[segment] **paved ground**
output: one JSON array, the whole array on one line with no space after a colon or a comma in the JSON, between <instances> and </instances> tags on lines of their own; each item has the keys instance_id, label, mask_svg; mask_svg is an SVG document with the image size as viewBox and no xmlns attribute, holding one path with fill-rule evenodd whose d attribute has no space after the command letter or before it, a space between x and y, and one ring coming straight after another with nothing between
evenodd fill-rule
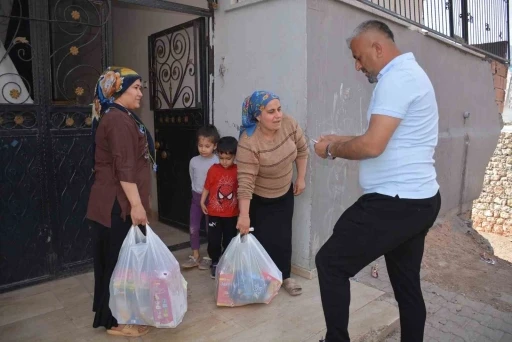
<instances>
[{"instance_id":1,"label":"paved ground","mask_svg":"<svg viewBox=\"0 0 512 342\"><path fill-rule=\"evenodd\" d=\"M178 244L187 243L190 241L190 237L189 233L183 230L172 227L157 221L158 220L154 219L150 226L153 230L167 246L178 245Z\"/></svg>"},{"instance_id":2,"label":"paved ground","mask_svg":"<svg viewBox=\"0 0 512 342\"><path fill-rule=\"evenodd\" d=\"M425 333L425 342L437 341L442 342L456 341L495 342L512 342L512 313L499 311L487 304L470 300L461 294L446 291L433 284L422 281L423 292L428 312ZM362 270L353 280L373 287L387 293L377 299L397 306L393 293L383 258L378 258L379 278L371 278L371 265ZM399 328L395 333L384 340L387 342L400 342ZM510 299L512 300L512 293Z\"/></svg>"},{"instance_id":3,"label":"paved ground","mask_svg":"<svg viewBox=\"0 0 512 342\"><path fill-rule=\"evenodd\" d=\"M284 290L268 305L253 305L236 308L217 308L213 300L214 282L209 276L208 272L196 270L182 272L188 283L189 298L188 303L188 311L183 322L175 329L154 329L142 339L131 339L135 341L223 341L266 342L270 341L289 342L311 341L316 342L325 335L325 327L317 279L310 280L296 278L303 285L304 293L298 297L291 297ZM93 329L91 325L93 318L92 308L93 277L92 273L88 273L11 292L0 295L0 341L49 341L53 342L86 341L127 341L128 339L106 335L104 329ZM387 295L383 291L352 281L352 294L350 330L353 341L379 341L396 327L398 316L397 308L380 297ZM175 253L179 261L187 257L189 250L183 250Z\"/></svg>"}]
</instances>

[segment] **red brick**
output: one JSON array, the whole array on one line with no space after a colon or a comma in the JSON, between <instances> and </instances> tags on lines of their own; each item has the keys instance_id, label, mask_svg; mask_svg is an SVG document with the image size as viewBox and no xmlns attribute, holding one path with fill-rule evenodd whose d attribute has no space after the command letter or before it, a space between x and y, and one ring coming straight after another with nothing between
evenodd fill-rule
<instances>
[{"instance_id":1,"label":"red brick","mask_svg":"<svg viewBox=\"0 0 512 342\"><path fill-rule=\"evenodd\" d=\"M501 89L495 89L495 100L498 101L503 102L505 98L505 91Z\"/></svg>"},{"instance_id":2,"label":"red brick","mask_svg":"<svg viewBox=\"0 0 512 342\"><path fill-rule=\"evenodd\" d=\"M505 89L505 78L498 75L494 75L493 77L494 83L494 88L497 89Z\"/></svg>"},{"instance_id":3,"label":"red brick","mask_svg":"<svg viewBox=\"0 0 512 342\"><path fill-rule=\"evenodd\" d=\"M495 100L495 102L498 108L498 113L501 114L503 113L504 107L504 101Z\"/></svg>"},{"instance_id":4,"label":"red brick","mask_svg":"<svg viewBox=\"0 0 512 342\"><path fill-rule=\"evenodd\" d=\"M501 114L504 112L504 102L499 102L498 105L498 113Z\"/></svg>"},{"instance_id":5,"label":"red brick","mask_svg":"<svg viewBox=\"0 0 512 342\"><path fill-rule=\"evenodd\" d=\"M506 78L507 76L508 70L508 66L504 64L497 62L497 73L498 75Z\"/></svg>"},{"instance_id":6,"label":"red brick","mask_svg":"<svg viewBox=\"0 0 512 342\"><path fill-rule=\"evenodd\" d=\"M492 62L491 60L491 71L494 76L497 72L497 62L493 60Z\"/></svg>"}]
</instances>

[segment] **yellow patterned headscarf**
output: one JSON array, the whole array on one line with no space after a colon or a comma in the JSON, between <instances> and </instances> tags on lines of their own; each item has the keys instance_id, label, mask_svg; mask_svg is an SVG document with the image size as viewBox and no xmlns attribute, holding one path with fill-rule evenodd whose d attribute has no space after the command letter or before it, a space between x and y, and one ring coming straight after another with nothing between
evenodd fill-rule
<instances>
[{"instance_id":1,"label":"yellow patterned headscarf","mask_svg":"<svg viewBox=\"0 0 512 342\"><path fill-rule=\"evenodd\" d=\"M99 121L104 111L136 81L141 79L141 76L131 69L123 67L109 66L99 78L96 86L94 99L93 103L92 114L93 121Z\"/></svg>"}]
</instances>

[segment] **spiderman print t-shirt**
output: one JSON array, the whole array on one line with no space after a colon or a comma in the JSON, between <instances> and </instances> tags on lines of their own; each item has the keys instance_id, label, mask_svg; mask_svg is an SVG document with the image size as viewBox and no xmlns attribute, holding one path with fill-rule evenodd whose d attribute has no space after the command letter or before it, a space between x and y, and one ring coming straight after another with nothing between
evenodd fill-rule
<instances>
[{"instance_id":1,"label":"spiderman print t-shirt","mask_svg":"<svg viewBox=\"0 0 512 342\"><path fill-rule=\"evenodd\" d=\"M209 191L209 197L207 207L209 216L224 217L235 217L239 215L238 203L236 193L238 187L237 174L237 165L235 164L226 169L219 164L214 164L208 171L205 183L204 188Z\"/></svg>"}]
</instances>

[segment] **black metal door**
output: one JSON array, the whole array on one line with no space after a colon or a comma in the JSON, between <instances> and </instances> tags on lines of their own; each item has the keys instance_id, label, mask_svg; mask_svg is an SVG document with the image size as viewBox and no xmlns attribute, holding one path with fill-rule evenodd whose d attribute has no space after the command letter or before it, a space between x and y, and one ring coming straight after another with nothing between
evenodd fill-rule
<instances>
[{"instance_id":1,"label":"black metal door","mask_svg":"<svg viewBox=\"0 0 512 342\"><path fill-rule=\"evenodd\" d=\"M91 254L89 230L85 220L86 209L92 177L91 132L91 105L95 83L103 69L110 63L110 44L108 32L111 6L110 1L72 0L13 0L12 5L0 9L0 31L4 50L0 51L0 206L0 292L54 277L91 263Z\"/></svg>"},{"instance_id":2,"label":"black metal door","mask_svg":"<svg viewBox=\"0 0 512 342\"><path fill-rule=\"evenodd\" d=\"M209 122L209 117L207 75L207 55L205 18L200 18L154 34L149 37L149 56L151 108L154 112L155 132L158 170L157 175L158 203L159 220L180 227L187 228L189 223L189 209L191 197L191 188L189 172L189 162L192 157L198 154L195 135L197 128Z\"/></svg>"}]
</instances>

